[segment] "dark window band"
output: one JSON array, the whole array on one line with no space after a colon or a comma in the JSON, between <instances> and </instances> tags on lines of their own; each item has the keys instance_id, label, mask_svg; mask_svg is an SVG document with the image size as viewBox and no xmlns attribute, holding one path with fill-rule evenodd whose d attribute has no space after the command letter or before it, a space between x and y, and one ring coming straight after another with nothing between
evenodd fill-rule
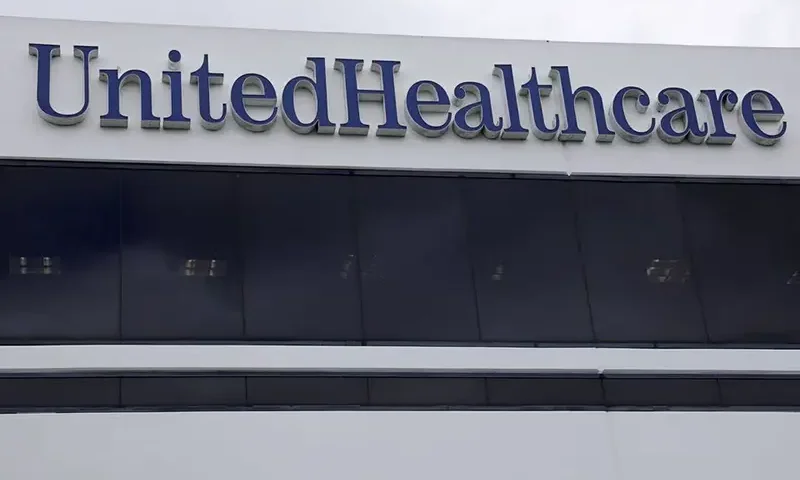
<instances>
[{"instance_id":1,"label":"dark window band","mask_svg":"<svg viewBox=\"0 0 800 480\"><path fill-rule=\"evenodd\" d=\"M388 344L669 346L794 348L800 344L800 185L790 184L705 183L684 181L632 181L553 178L487 178L278 171L102 166L27 166L0 164L0 344L51 343L237 343Z\"/></svg>"},{"instance_id":2,"label":"dark window band","mask_svg":"<svg viewBox=\"0 0 800 480\"><path fill-rule=\"evenodd\" d=\"M373 409L610 410L694 409L707 410L747 409L774 410L800 410L800 377L626 376L455 376L421 376L241 375L181 375L163 376L124 376L0 377L0 412L108 410L226 410L249 409Z\"/></svg>"}]
</instances>

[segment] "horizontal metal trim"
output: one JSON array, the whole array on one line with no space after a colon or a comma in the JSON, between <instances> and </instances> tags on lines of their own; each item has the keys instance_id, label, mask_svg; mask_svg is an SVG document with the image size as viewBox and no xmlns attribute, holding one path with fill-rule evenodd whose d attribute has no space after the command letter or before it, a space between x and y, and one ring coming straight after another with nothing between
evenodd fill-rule
<instances>
[{"instance_id":1,"label":"horizontal metal trim","mask_svg":"<svg viewBox=\"0 0 800 480\"><path fill-rule=\"evenodd\" d=\"M378 407L356 406L259 406L257 407L162 407L110 408L56 408L0 409L0 416L9 415L42 414L91 414L126 413L131 414L184 413L225 413L248 412L597 412L601 413L624 412L661 412L734 413L738 412L785 413L800 414L800 407L640 407L632 406L607 408L603 407L560 407L544 406L506 407L471 407L467 406L445 407Z\"/></svg>"},{"instance_id":2,"label":"horizontal metal trim","mask_svg":"<svg viewBox=\"0 0 800 480\"><path fill-rule=\"evenodd\" d=\"M553 170L497 170L482 168L444 168L388 166L374 167L362 165L301 164L293 165L245 162L222 162L214 163L190 161L165 161L142 159L97 159L26 157L2 156L0 160L0 166L18 166L48 168L107 168L131 170L165 170L246 173L309 174L342 175L402 176L416 177L425 176L450 177L457 176L475 178L564 179L648 182L725 183L761 184L798 184L800 178L783 175L751 175L711 173L706 172L681 174L677 173L668 173Z\"/></svg>"},{"instance_id":3,"label":"horizontal metal trim","mask_svg":"<svg viewBox=\"0 0 800 480\"><path fill-rule=\"evenodd\" d=\"M689 380L721 380L725 379L746 380L773 380L800 381L800 374L740 373L637 373L615 371L597 372L535 372L531 373L519 372L451 372L409 371L375 372L366 369L358 371L337 372L324 370L292 371L236 371L203 370L189 371L163 370L159 371L141 370L131 370L123 372L93 371L69 372L30 372L0 373L0 380L9 379L99 379L107 378L122 379L146 378L150 379L243 378L261 379L280 378L309 379L341 378L362 379L478 379L535 380L537 379L590 380L606 379L611 380L668 380L672 379Z\"/></svg>"},{"instance_id":4,"label":"horizontal metal trim","mask_svg":"<svg viewBox=\"0 0 800 480\"><path fill-rule=\"evenodd\" d=\"M17 373L122 372L191 372L195 371L238 372L356 372L493 373L555 373L726 374L800 374L800 350L718 349L554 348L452 347L306 346L232 345L51 345L47 346L0 346L0 374Z\"/></svg>"}]
</instances>

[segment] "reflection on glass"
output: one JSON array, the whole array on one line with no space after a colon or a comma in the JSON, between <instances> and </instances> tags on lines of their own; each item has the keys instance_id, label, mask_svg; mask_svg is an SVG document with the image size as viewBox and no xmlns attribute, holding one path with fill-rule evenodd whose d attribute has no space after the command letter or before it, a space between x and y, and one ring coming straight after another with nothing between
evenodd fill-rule
<instances>
[{"instance_id":1,"label":"reflection on glass","mask_svg":"<svg viewBox=\"0 0 800 480\"><path fill-rule=\"evenodd\" d=\"M189 277L199 276L204 277L220 277L225 276L227 263L223 260L213 259L188 259L183 262L183 269L181 270L183 275Z\"/></svg>"},{"instance_id":2,"label":"reflection on glass","mask_svg":"<svg viewBox=\"0 0 800 480\"><path fill-rule=\"evenodd\" d=\"M650 263L646 270L647 277L654 283L686 283L690 276L690 270L684 261L679 259L653 259Z\"/></svg>"},{"instance_id":3,"label":"reflection on glass","mask_svg":"<svg viewBox=\"0 0 800 480\"><path fill-rule=\"evenodd\" d=\"M57 275L61 273L61 261L60 257L46 256L9 256L9 273L12 275Z\"/></svg>"}]
</instances>

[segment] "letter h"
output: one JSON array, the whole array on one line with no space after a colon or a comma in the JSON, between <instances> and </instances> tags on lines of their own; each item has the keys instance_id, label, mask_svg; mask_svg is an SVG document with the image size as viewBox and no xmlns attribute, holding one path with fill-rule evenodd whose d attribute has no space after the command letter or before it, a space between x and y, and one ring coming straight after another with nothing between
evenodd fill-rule
<instances>
[{"instance_id":1,"label":"letter h","mask_svg":"<svg viewBox=\"0 0 800 480\"><path fill-rule=\"evenodd\" d=\"M602 98L598 90L590 86L582 86L574 90L572 88L568 66L552 66L549 76L555 82L559 82L564 124L564 128L558 135L558 141L583 141L587 132L579 128L575 106L577 100L586 100L590 104L594 117L597 135L596 142L612 142L616 133L607 126Z\"/></svg>"},{"instance_id":2,"label":"letter h","mask_svg":"<svg viewBox=\"0 0 800 480\"><path fill-rule=\"evenodd\" d=\"M347 118L347 122L339 126L339 135L367 135L370 126L361 121L359 107L359 101L382 101L385 115L385 122L377 127L376 136L404 136L408 127L399 124L394 78L394 74L399 70L400 62L387 60L374 60L371 65L371 70L381 76L381 89L363 89L358 87L357 75L363 68L363 59L348 59L336 58L334 68L343 73Z\"/></svg>"}]
</instances>

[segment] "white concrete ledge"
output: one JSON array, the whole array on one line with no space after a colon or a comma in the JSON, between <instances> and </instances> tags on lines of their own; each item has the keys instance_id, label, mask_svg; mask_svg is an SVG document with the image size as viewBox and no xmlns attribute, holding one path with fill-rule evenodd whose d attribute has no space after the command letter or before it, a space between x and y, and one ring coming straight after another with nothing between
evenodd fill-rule
<instances>
[{"instance_id":1,"label":"white concrete ledge","mask_svg":"<svg viewBox=\"0 0 800 480\"><path fill-rule=\"evenodd\" d=\"M134 371L177 372L207 371L228 372L315 371L338 372L514 373L647 373L790 374L800 374L800 350L712 349L551 348L321 346L205 345L61 345L57 346L0 346L0 374L43 373L130 372Z\"/></svg>"}]
</instances>

